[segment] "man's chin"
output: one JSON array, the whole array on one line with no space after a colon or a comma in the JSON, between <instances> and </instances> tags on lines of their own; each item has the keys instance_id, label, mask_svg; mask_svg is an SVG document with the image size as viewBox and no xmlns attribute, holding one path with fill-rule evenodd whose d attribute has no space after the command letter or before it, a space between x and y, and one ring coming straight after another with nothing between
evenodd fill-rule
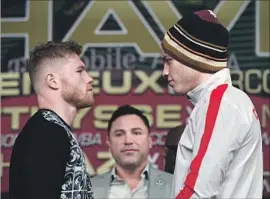
<instances>
[{"instance_id":1,"label":"man's chin","mask_svg":"<svg viewBox=\"0 0 270 199\"><path fill-rule=\"evenodd\" d=\"M129 162L123 162L122 166L127 169L131 170L135 169L138 165L138 163L134 161L130 162L132 161L127 161Z\"/></svg>"},{"instance_id":2,"label":"man's chin","mask_svg":"<svg viewBox=\"0 0 270 199\"><path fill-rule=\"evenodd\" d=\"M82 109L92 107L94 102L85 102L87 103L82 103L77 105L76 108L78 109Z\"/></svg>"},{"instance_id":3,"label":"man's chin","mask_svg":"<svg viewBox=\"0 0 270 199\"><path fill-rule=\"evenodd\" d=\"M134 157L130 157L128 158L124 158L126 159L121 161L123 165L128 165L132 166L133 165L137 165L138 163L138 159Z\"/></svg>"},{"instance_id":4,"label":"man's chin","mask_svg":"<svg viewBox=\"0 0 270 199\"><path fill-rule=\"evenodd\" d=\"M173 94L176 95L180 96L183 95L183 96L187 94L187 92L182 89L180 89L176 87L175 87L171 90L173 90Z\"/></svg>"}]
</instances>

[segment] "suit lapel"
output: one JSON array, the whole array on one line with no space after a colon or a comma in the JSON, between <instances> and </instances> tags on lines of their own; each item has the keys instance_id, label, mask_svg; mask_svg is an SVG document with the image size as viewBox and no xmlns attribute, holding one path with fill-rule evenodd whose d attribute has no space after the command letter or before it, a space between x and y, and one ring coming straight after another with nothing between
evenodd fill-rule
<instances>
[{"instance_id":1,"label":"suit lapel","mask_svg":"<svg viewBox=\"0 0 270 199\"><path fill-rule=\"evenodd\" d=\"M162 175L158 174L152 166L150 164L149 169L149 177L148 198L151 199L151 198L154 199L163 198L164 188L166 182L163 178Z\"/></svg>"}]
</instances>

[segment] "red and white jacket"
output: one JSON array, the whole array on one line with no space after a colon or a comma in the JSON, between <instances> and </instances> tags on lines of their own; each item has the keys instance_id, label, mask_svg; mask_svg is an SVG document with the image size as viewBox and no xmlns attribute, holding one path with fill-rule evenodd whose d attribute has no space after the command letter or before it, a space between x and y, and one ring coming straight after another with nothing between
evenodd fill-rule
<instances>
[{"instance_id":1,"label":"red and white jacket","mask_svg":"<svg viewBox=\"0 0 270 199\"><path fill-rule=\"evenodd\" d=\"M180 199L195 198L220 198L224 199L235 198L262 198L263 184L263 160L261 130L260 123L253 104L248 96L242 91L232 86L229 69L223 69L215 74L205 82L187 94L195 106L189 119L186 127L179 142L176 161L173 183L172 198Z\"/></svg>"}]
</instances>

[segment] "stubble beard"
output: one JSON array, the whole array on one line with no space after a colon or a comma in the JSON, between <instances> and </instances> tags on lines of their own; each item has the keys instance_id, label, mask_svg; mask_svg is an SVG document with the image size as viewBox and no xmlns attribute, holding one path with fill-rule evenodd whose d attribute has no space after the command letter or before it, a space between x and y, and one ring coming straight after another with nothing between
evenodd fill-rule
<instances>
[{"instance_id":1,"label":"stubble beard","mask_svg":"<svg viewBox=\"0 0 270 199\"><path fill-rule=\"evenodd\" d=\"M91 107L93 103L93 99L89 99L92 98L86 94L88 93L86 92L83 93L78 90L73 91L75 92L72 92L65 90L62 92L62 96L65 101L69 104L70 104L75 107L76 107L77 110L89 107Z\"/></svg>"},{"instance_id":2,"label":"stubble beard","mask_svg":"<svg viewBox=\"0 0 270 199\"><path fill-rule=\"evenodd\" d=\"M124 160L122 160L122 158L118 156L116 157L114 157L116 163L126 170L131 171L137 170L135 169L138 168L143 163L145 158L144 155L140 154L136 161L128 162Z\"/></svg>"}]
</instances>

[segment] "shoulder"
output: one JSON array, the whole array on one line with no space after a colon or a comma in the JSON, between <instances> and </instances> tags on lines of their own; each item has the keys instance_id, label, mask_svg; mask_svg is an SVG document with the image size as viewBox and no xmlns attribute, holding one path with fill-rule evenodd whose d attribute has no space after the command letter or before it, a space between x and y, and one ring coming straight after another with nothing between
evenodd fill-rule
<instances>
[{"instance_id":1,"label":"shoulder","mask_svg":"<svg viewBox=\"0 0 270 199\"><path fill-rule=\"evenodd\" d=\"M222 99L221 109L225 112L229 112L234 114L238 116L241 118L246 120L245 123L249 123L251 122L253 117L254 105L250 98L246 93L239 89L231 85L229 85Z\"/></svg>"},{"instance_id":2,"label":"shoulder","mask_svg":"<svg viewBox=\"0 0 270 199\"><path fill-rule=\"evenodd\" d=\"M167 172L157 169L152 167L150 172L150 176L151 175L155 174L157 177L160 177L164 179L168 179L169 181L172 180L173 176L173 175ZM151 179L151 176L150 177Z\"/></svg>"},{"instance_id":3,"label":"shoulder","mask_svg":"<svg viewBox=\"0 0 270 199\"><path fill-rule=\"evenodd\" d=\"M224 99L227 100L225 99L230 99L229 102L233 102L235 103L240 102L248 104L252 104L252 103L249 96L243 91L231 85L229 85L225 93L224 94Z\"/></svg>"},{"instance_id":4,"label":"shoulder","mask_svg":"<svg viewBox=\"0 0 270 199\"><path fill-rule=\"evenodd\" d=\"M252 103L248 95L241 90L231 85L227 85L227 86L224 84L217 87L213 90L210 93L206 100L207 101L208 100L207 106L212 105L210 104L219 101L220 103L220 107L222 108L223 106L228 107L230 107L231 111L235 110L238 111L242 108L240 107L245 107L252 106Z\"/></svg>"},{"instance_id":5,"label":"shoulder","mask_svg":"<svg viewBox=\"0 0 270 199\"><path fill-rule=\"evenodd\" d=\"M45 117L40 111L38 111L30 118L29 119L25 125L22 131L33 132L35 132L35 134L41 135L44 133L46 133L46 135L54 134L54 136L57 136L57 135L61 136L66 135L67 137L66 130L62 126L55 122L50 121L47 119ZM60 132L56 135L55 132Z\"/></svg>"},{"instance_id":6,"label":"shoulder","mask_svg":"<svg viewBox=\"0 0 270 199\"><path fill-rule=\"evenodd\" d=\"M235 108L243 106L250 106L253 104L252 103L249 96L246 93L230 84L224 84L217 86L215 89L211 90L204 100L205 101L203 102L208 101L207 105L208 107L208 103L215 102L213 101L221 100L221 105L225 104L226 105L231 105L233 109L234 108Z\"/></svg>"},{"instance_id":7,"label":"shoulder","mask_svg":"<svg viewBox=\"0 0 270 199\"><path fill-rule=\"evenodd\" d=\"M65 129L61 126L55 123L49 121L44 118L40 112L37 112L28 120L23 128L16 138L15 145L20 143L24 145L26 144L30 146L35 146L38 144L41 148L43 144L52 147L56 146L55 147L69 144L69 138L67 133Z\"/></svg>"},{"instance_id":8,"label":"shoulder","mask_svg":"<svg viewBox=\"0 0 270 199\"><path fill-rule=\"evenodd\" d=\"M207 112L209 107L215 108L212 105L212 103L217 101L217 100L221 101L217 111L219 112L228 113L243 117L250 117L253 110L254 106L251 100L247 94L241 90L231 85L226 86L228 87L222 87L220 86L209 92L209 94L205 96L203 100L201 100L197 106L195 106L193 115L197 115L197 116L201 117L202 112L205 116ZM229 114L220 114L220 116L226 117Z\"/></svg>"}]
</instances>

